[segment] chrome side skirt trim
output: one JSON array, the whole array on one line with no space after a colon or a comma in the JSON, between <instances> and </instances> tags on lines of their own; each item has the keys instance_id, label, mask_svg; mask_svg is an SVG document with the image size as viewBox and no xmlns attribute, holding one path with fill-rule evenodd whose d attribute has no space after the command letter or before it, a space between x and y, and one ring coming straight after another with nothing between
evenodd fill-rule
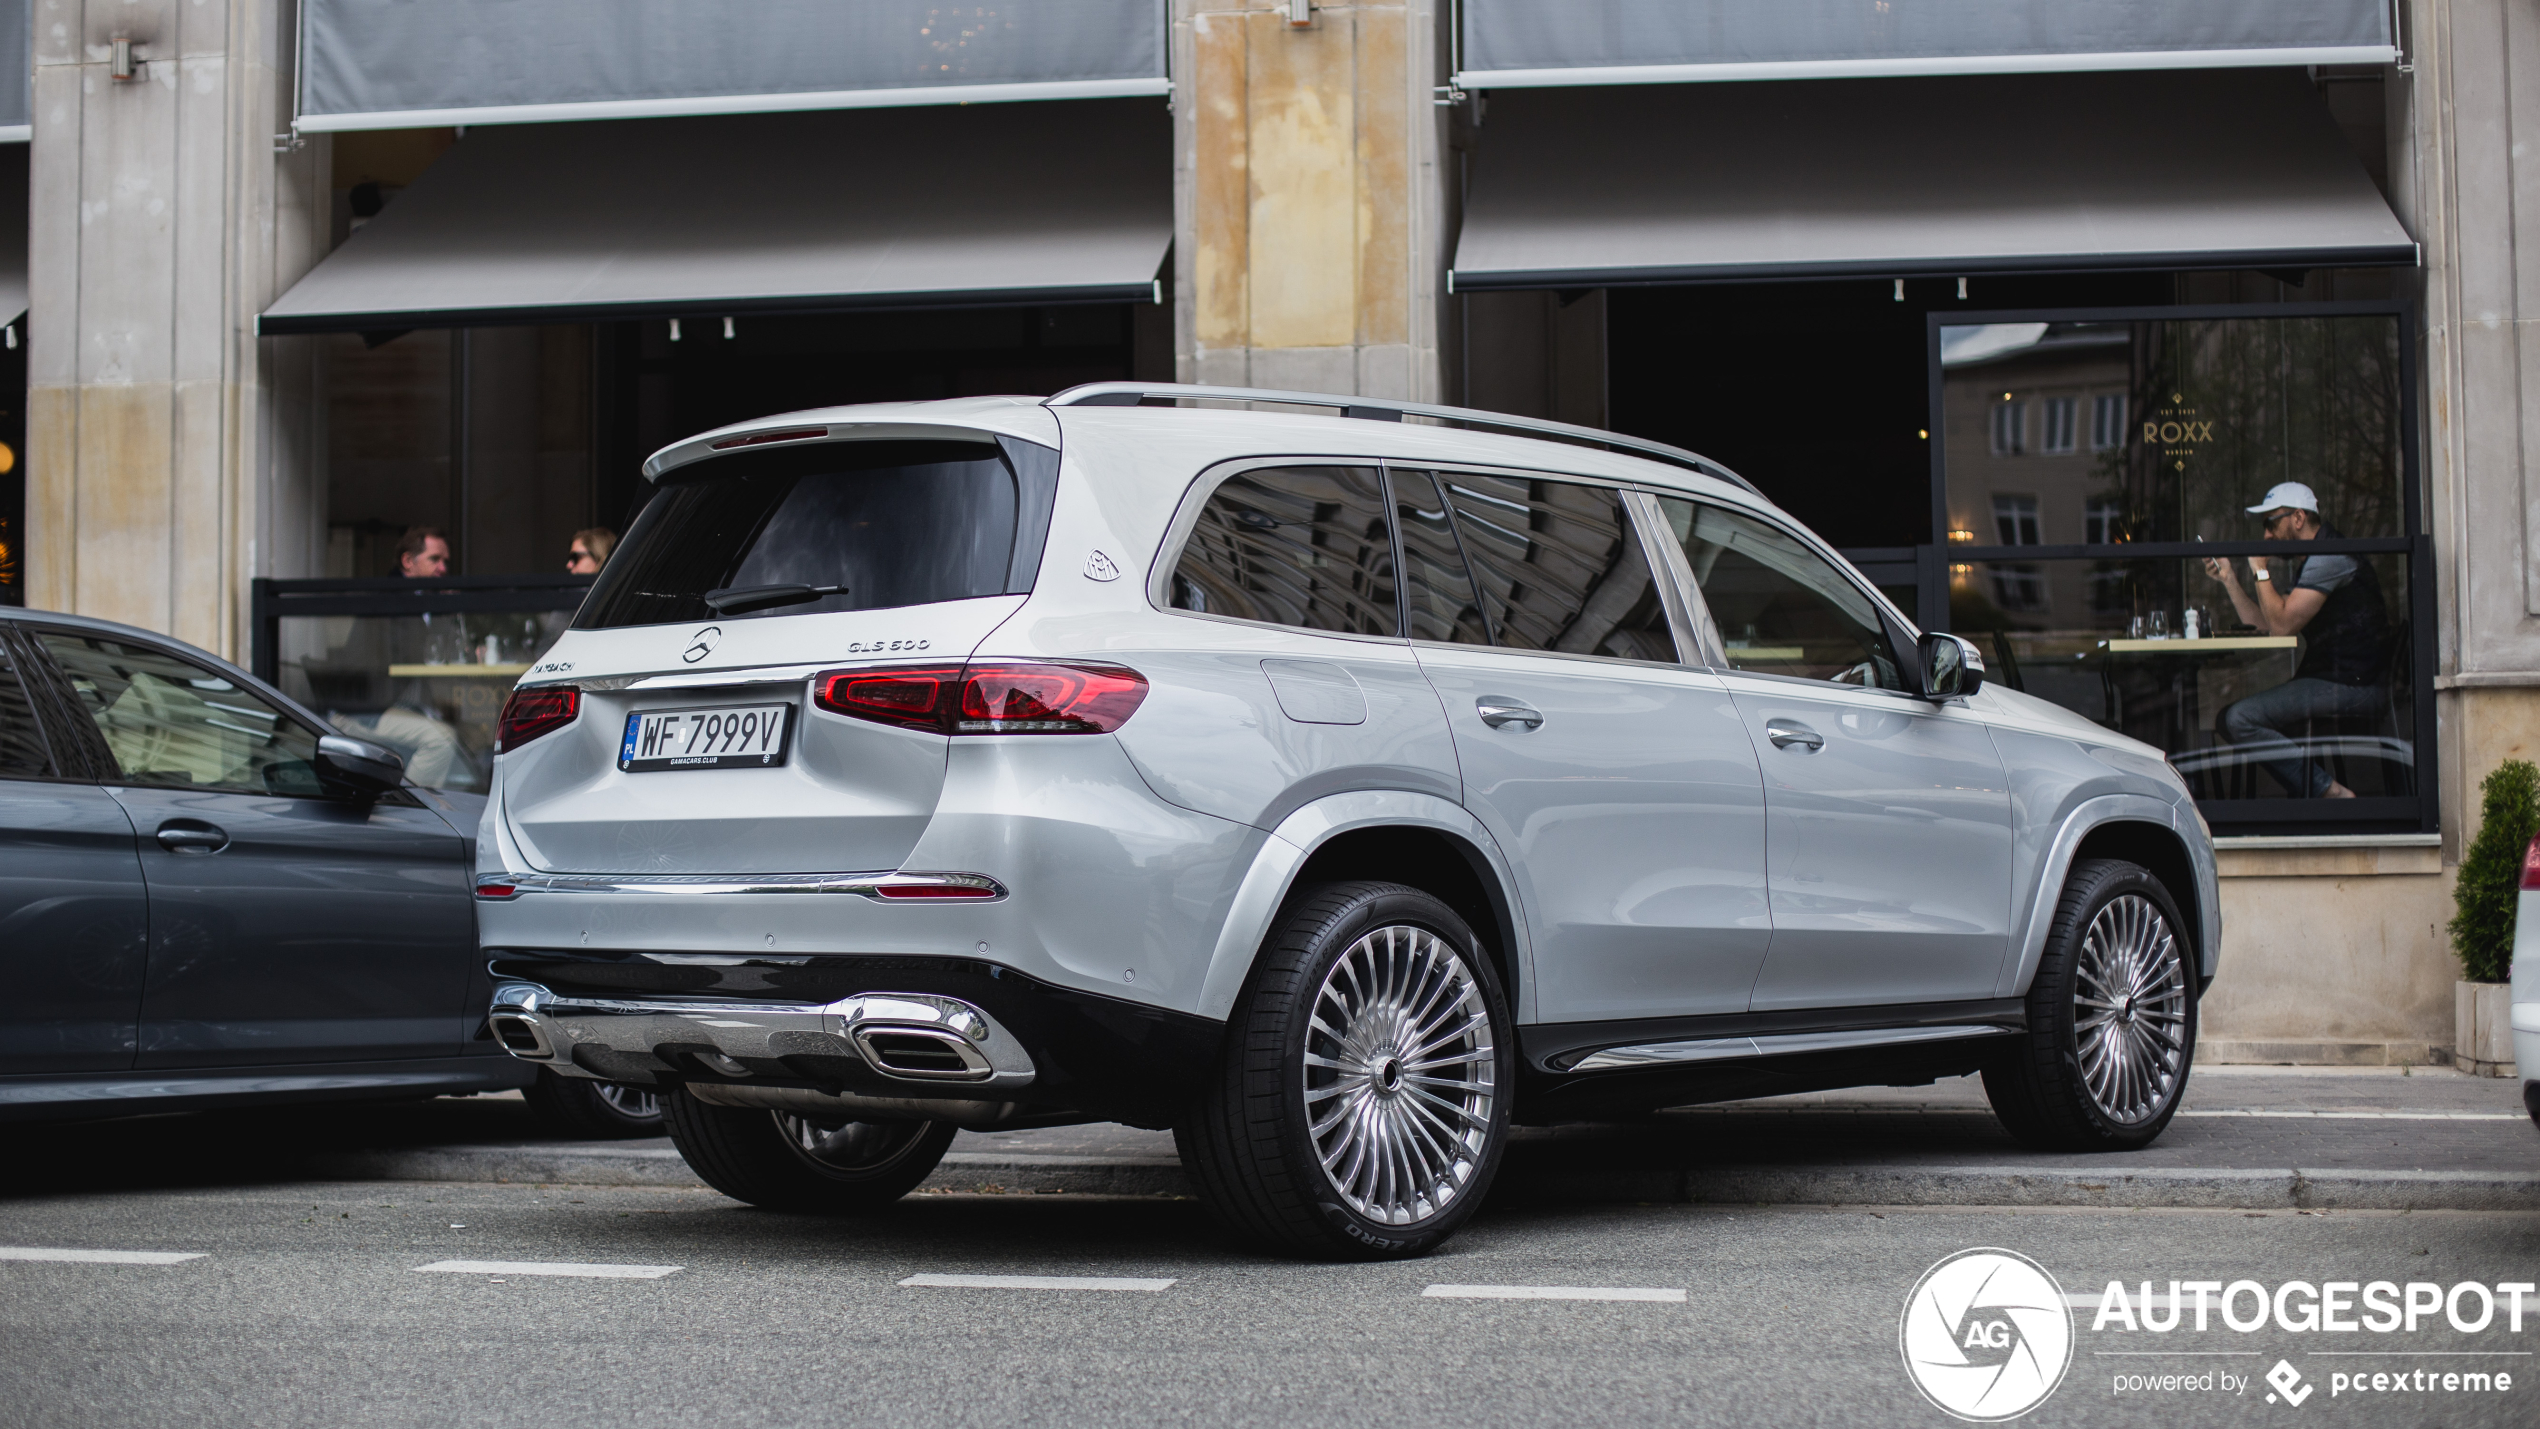
<instances>
[{"instance_id":1,"label":"chrome side skirt trim","mask_svg":"<svg viewBox=\"0 0 2540 1429\"><path fill-rule=\"evenodd\" d=\"M1007 891L997 880L980 874L959 872L878 872L728 875L657 875L508 873L486 876L484 882L506 884L522 892L701 895L730 894L849 894L879 901L918 903L938 898L947 902L976 904L1005 898ZM905 889L944 890L930 895L892 892Z\"/></svg>"},{"instance_id":2,"label":"chrome side skirt trim","mask_svg":"<svg viewBox=\"0 0 2540 1429\"><path fill-rule=\"evenodd\" d=\"M1987 1024L1863 1029L1691 1040L1611 1048L1594 1052L1566 1069L1575 1072L1632 1069L1657 1066L1969 1038L2019 1031L2017 1027Z\"/></svg>"}]
</instances>

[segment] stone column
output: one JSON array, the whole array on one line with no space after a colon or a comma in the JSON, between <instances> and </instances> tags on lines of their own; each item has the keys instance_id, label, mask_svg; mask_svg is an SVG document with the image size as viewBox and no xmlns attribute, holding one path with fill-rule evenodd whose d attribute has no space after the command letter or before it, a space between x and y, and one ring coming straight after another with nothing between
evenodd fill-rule
<instances>
[{"instance_id":1,"label":"stone column","mask_svg":"<svg viewBox=\"0 0 2540 1429\"><path fill-rule=\"evenodd\" d=\"M289 0L36 0L31 169L28 573L31 605L113 618L163 631L244 660L249 576L308 574L323 553L323 496L310 455L313 342L254 337L255 313L325 252L324 143L278 153L276 136L289 129L293 14ZM140 62L131 80L110 76L111 40L129 35Z\"/></svg>"},{"instance_id":2,"label":"stone column","mask_svg":"<svg viewBox=\"0 0 2540 1429\"><path fill-rule=\"evenodd\" d=\"M1292 25L1288 5L1267 0L1174 0L1177 232L1175 252L1177 371L1184 381L1432 400L1440 397L1438 299L1443 277L1440 119L1431 97L1441 75L1440 17L1434 0L1392 0L1312 6L1308 25Z\"/></svg>"},{"instance_id":3,"label":"stone column","mask_svg":"<svg viewBox=\"0 0 2540 1429\"><path fill-rule=\"evenodd\" d=\"M2540 759L2540 475L2540 387L2540 286L2531 283L2540 252L2522 253L2521 236L2540 229L2540 17L2529 5L2505 0L2411 0L2406 32L2414 68L2392 84L2392 198L2425 250L2419 279L2425 329L2425 473L2436 552L2439 632L2437 692L2446 859L2454 861L2478 822L2480 780L2504 759Z\"/></svg>"}]
</instances>

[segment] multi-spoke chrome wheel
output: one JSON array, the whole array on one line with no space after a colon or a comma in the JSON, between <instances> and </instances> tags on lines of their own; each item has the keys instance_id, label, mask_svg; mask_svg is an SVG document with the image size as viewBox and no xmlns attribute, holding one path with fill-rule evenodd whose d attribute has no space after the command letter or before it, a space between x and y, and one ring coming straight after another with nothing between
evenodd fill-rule
<instances>
[{"instance_id":1,"label":"multi-spoke chrome wheel","mask_svg":"<svg viewBox=\"0 0 2540 1429\"><path fill-rule=\"evenodd\" d=\"M2160 908L2142 894L2126 893L2110 900L2095 914L2082 941L2075 967L2073 997L2076 1050L2087 1091L2102 1114L2120 1125L2140 1125L2169 1107L2183 1077L2188 1050L2188 988L2181 948Z\"/></svg>"},{"instance_id":2,"label":"multi-spoke chrome wheel","mask_svg":"<svg viewBox=\"0 0 2540 1429\"><path fill-rule=\"evenodd\" d=\"M1430 1219L1463 1195L1490 1145L1498 1086L1497 1055L1484 991L1460 954L1433 931L1395 924L1364 933L1333 963L1314 996L1302 1070L1310 1136L1329 1183L1355 1212L1382 1225L1407 1225Z\"/></svg>"}]
</instances>

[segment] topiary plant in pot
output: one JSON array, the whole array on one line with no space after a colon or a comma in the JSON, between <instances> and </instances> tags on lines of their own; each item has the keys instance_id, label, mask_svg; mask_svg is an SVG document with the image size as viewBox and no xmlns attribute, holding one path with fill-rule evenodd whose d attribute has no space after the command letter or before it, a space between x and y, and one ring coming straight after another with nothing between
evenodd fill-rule
<instances>
[{"instance_id":1,"label":"topiary plant in pot","mask_svg":"<svg viewBox=\"0 0 2540 1429\"><path fill-rule=\"evenodd\" d=\"M2459 867L2454 892L2456 913L2449 926L2453 949L2462 966L2463 979L2456 987L2456 1053L2465 1071L2503 1076L2513 1061L2509 1025L2509 976L2525 852L2540 829L2540 770L2529 761L2511 760L2500 765L2483 780L2481 824Z\"/></svg>"}]
</instances>

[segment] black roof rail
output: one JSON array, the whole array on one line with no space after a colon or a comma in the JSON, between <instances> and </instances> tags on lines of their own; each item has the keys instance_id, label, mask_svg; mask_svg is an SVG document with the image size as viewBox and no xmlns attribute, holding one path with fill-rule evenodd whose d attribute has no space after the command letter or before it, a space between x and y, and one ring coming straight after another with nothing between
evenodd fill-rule
<instances>
[{"instance_id":1,"label":"black roof rail","mask_svg":"<svg viewBox=\"0 0 2540 1429\"><path fill-rule=\"evenodd\" d=\"M1347 418L1398 422L1407 415L1480 430L1495 430L1588 446L1651 459L1725 481L1760 497L1762 493L1750 482L1719 463L1682 448L1594 428L1539 419L1432 404L1368 397L1204 385L1115 381L1078 385L1047 398L1044 406L1141 406L1151 401L1204 400L1255 402L1334 408Z\"/></svg>"}]
</instances>

